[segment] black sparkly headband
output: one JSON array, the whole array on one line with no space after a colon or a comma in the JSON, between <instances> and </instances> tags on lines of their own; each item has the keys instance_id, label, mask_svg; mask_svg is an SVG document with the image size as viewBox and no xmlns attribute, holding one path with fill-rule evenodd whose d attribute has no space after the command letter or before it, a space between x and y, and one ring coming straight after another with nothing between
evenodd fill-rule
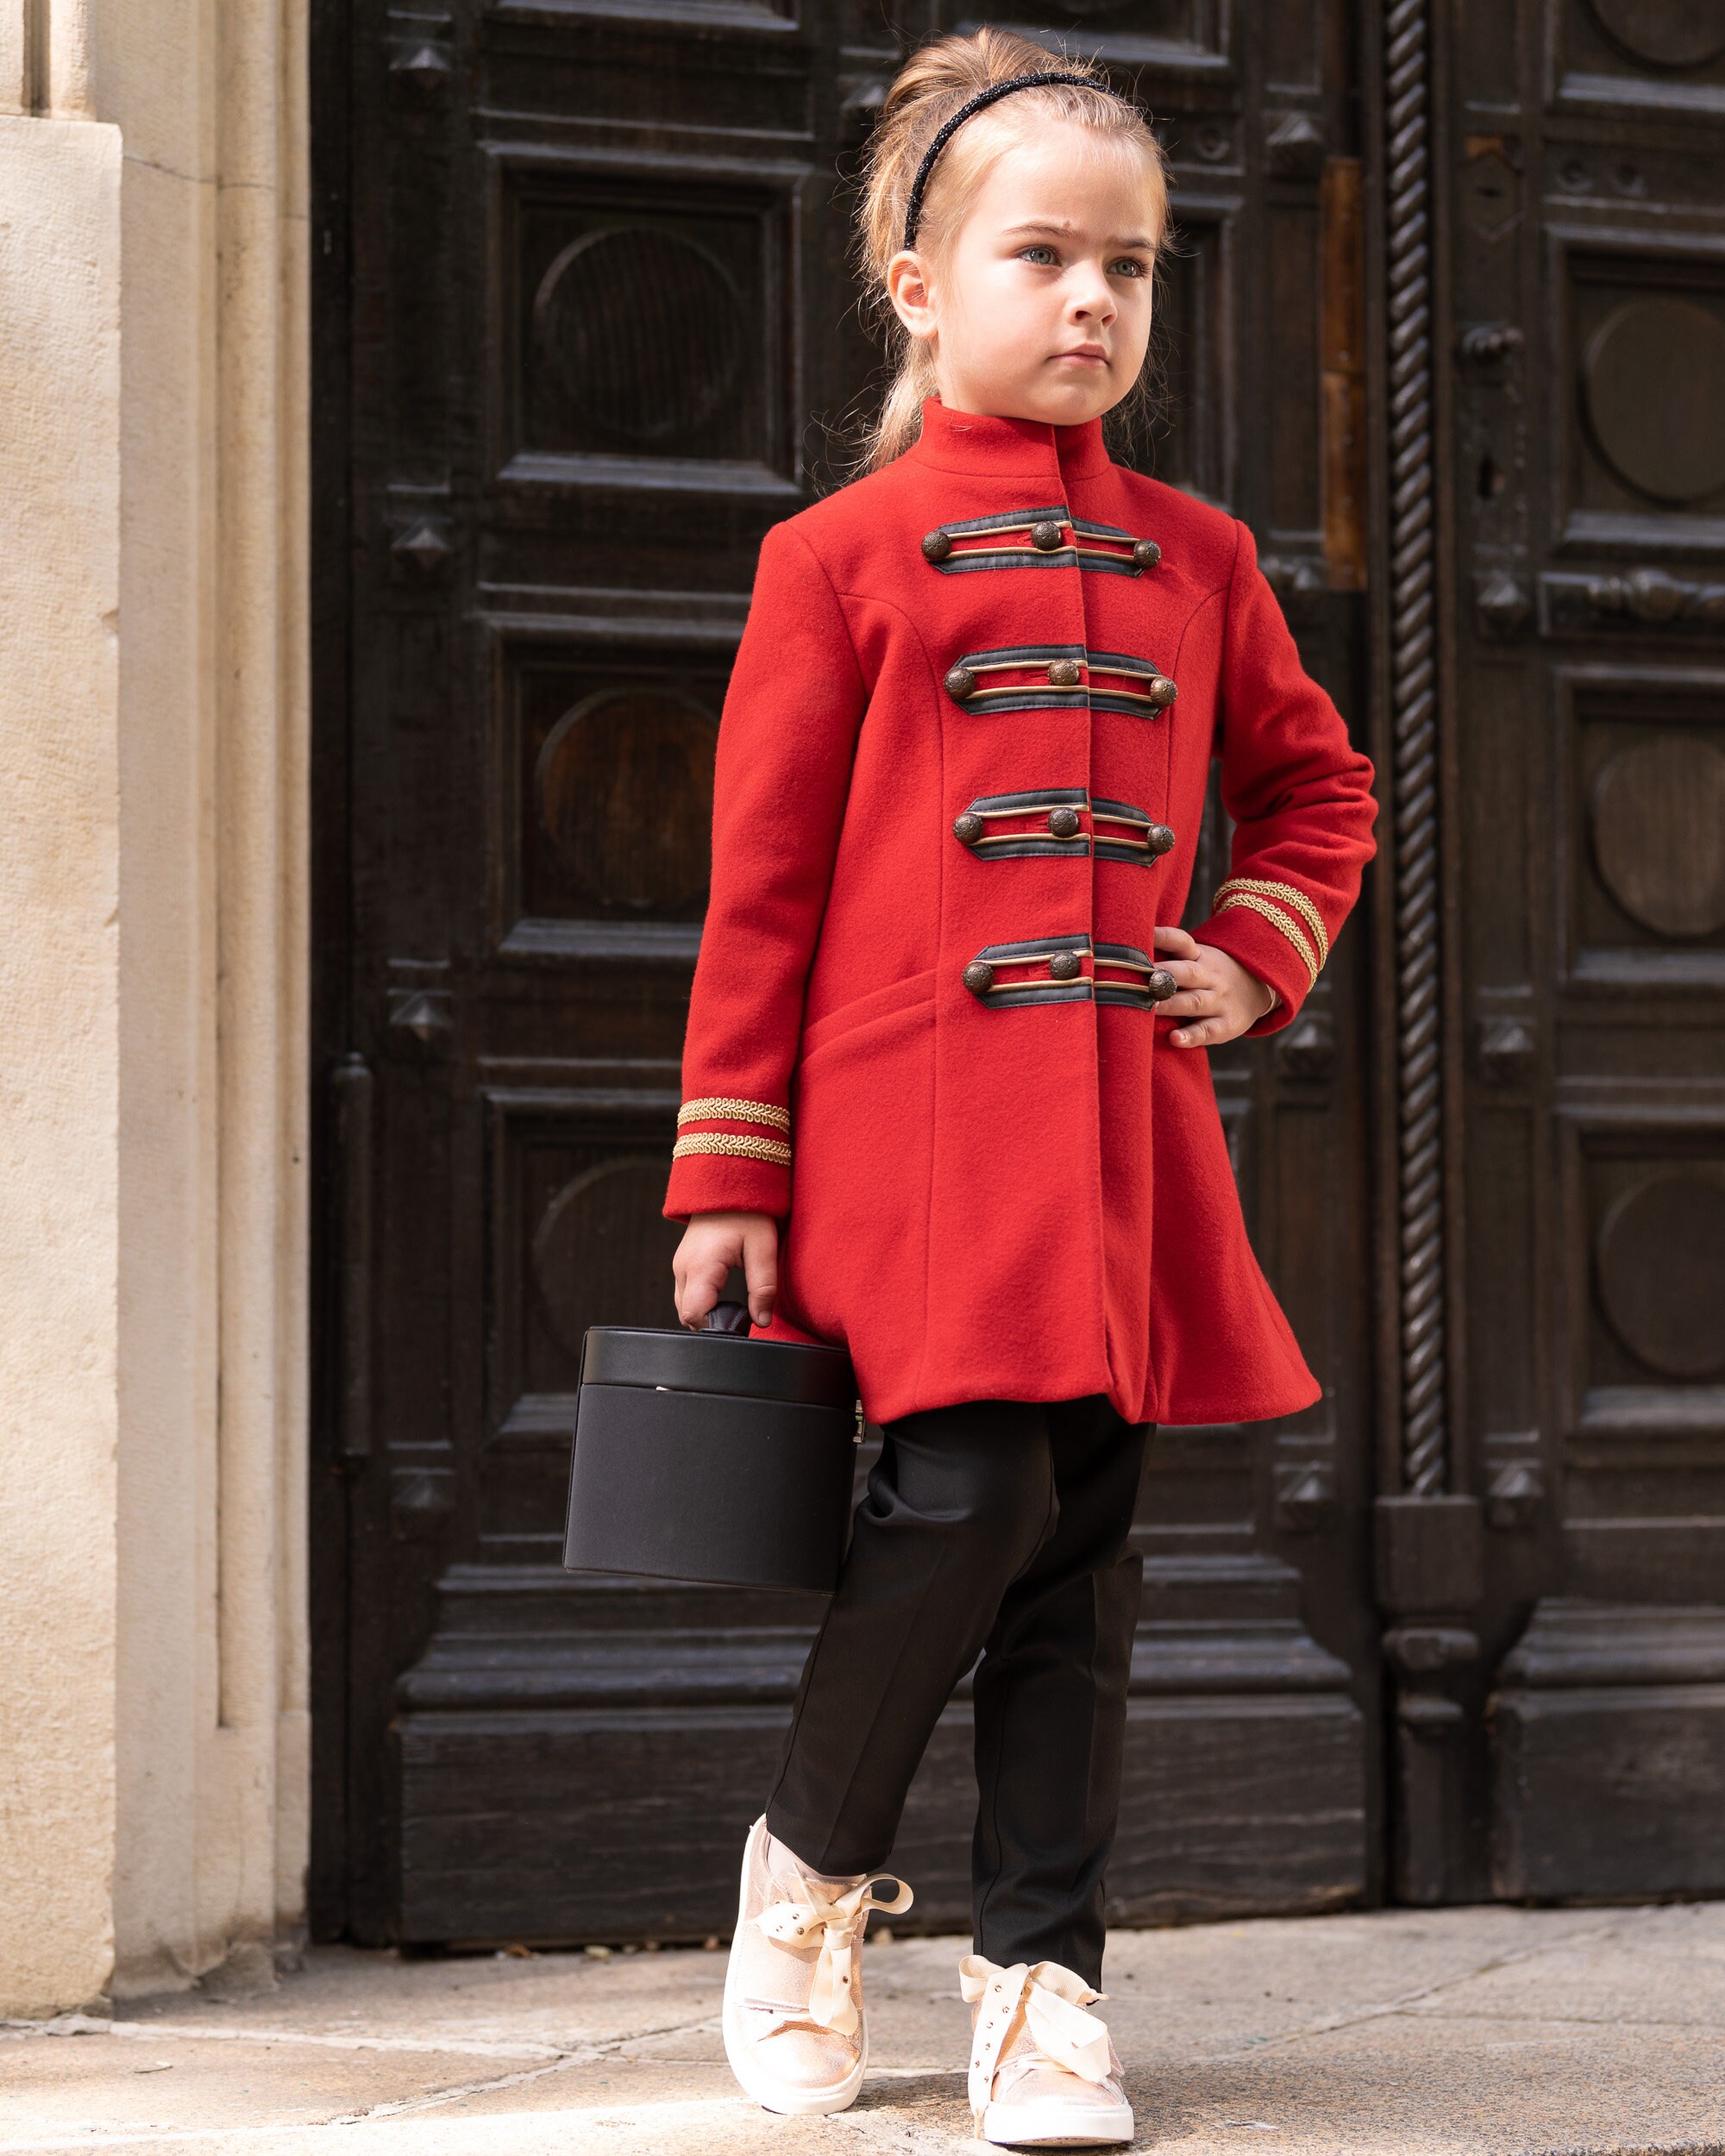
<instances>
[{"instance_id":1,"label":"black sparkly headband","mask_svg":"<svg viewBox=\"0 0 1725 2156\"><path fill-rule=\"evenodd\" d=\"M924 154L916 174L908 201L903 242L904 250L913 249L921 214L925 190L932 166L953 134L965 120L1007 95L1021 90L1050 85L1068 85L1101 91L1129 104L1132 102L1100 79L1063 72L1043 72L1018 76L991 85L963 105L939 128Z\"/></svg>"}]
</instances>

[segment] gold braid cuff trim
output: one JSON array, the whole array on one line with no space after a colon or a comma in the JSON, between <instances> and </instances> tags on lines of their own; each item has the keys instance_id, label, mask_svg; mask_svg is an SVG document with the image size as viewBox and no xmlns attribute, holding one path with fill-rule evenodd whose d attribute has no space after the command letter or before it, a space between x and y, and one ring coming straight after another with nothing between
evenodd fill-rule
<instances>
[{"instance_id":1,"label":"gold braid cuff trim","mask_svg":"<svg viewBox=\"0 0 1725 2156\"><path fill-rule=\"evenodd\" d=\"M740 1099L719 1097L692 1100L681 1106L677 1119L679 1129L687 1123L715 1119L739 1120L787 1132L790 1127L789 1110L768 1103Z\"/></svg>"},{"instance_id":2,"label":"gold braid cuff trim","mask_svg":"<svg viewBox=\"0 0 1725 2156\"><path fill-rule=\"evenodd\" d=\"M1257 893L1295 908L1309 925L1314 939L1320 968L1330 954L1328 935L1318 908L1302 890L1279 881L1244 877L1229 877L1218 888L1217 896L1233 891Z\"/></svg>"},{"instance_id":3,"label":"gold braid cuff trim","mask_svg":"<svg viewBox=\"0 0 1725 2156\"><path fill-rule=\"evenodd\" d=\"M726 1133L702 1133L677 1139L673 1149L673 1160L702 1155L750 1159L781 1166L789 1166L793 1153L789 1144L777 1140Z\"/></svg>"},{"instance_id":4,"label":"gold braid cuff trim","mask_svg":"<svg viewBox=\"0 0 1725 2156\"><path fill-rule=\"evenodd\" d=\"M1308 975L1308 987L1316 982L1319 971L1305 935L1294 917L1272 902L1250 893L1236 891L1219 899L1214 910L1218 913L1235 906L1245 906L1268 920L1281 931L1298 952Z\"/></svg>"}]
</instances>

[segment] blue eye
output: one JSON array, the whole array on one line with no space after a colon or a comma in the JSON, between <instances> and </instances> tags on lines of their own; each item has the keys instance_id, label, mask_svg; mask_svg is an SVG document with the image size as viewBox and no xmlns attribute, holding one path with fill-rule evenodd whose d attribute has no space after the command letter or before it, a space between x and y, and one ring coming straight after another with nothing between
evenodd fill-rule
<instances>
[{"instance_id":1,"label":"blue eye","mask_svg":"<svg viewBox=\"0 0 1725 2156\"><path fill-rule=\"evenodd\" d=\"M1137 258L1121 258L1113 266L1112 273L1126 275L1130 278L1141 279L1147 274L1146 266Z\"/></svg>"},{"instance_id":2,"label":"blue eye","mask_svg":"<svg viewBox=\"0 0 1725 2156\"><path fill-rule=\"evenodd\" d=\"M1037 244L1020 250L1020 259L1029 259L1032 257L1041 257L1047 264L1053 264L1057 259L1053 249L1046 245Z\"/></svg>"}]
</instances>

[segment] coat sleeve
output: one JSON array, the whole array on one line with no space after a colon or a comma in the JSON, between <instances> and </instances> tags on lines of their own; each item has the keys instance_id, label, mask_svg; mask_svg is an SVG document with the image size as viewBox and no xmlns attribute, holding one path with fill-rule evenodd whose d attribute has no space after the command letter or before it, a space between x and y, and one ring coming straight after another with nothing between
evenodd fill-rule
<instances>
[{"instance_id":1,"label":"coat sleeve","mask_svg":"<svg viewBox=\"0 0 1725 2156\"><path fill-rule=\"evenodd\" d=\"M792 1183L791 1080L802 1025L806 983L831 883L867 691L846 623L829 580L806 541L789 523L769 530L762 548L749 615L723 707L716 755L711 894L693 980L682 1067L682 1102L664 1213L673 1219L729 1209L788 1214Z\"/></svg>"},{"instance_id":2,"label":"coat sleeve","mask_svg":"<svg viewBox=\"0 0 1725 2156\"><path fill-rule=\"evenodd\" d=\"M1328 695L1305 673L1276 597L1258 567L1252 536L1242 525L1226 604L1219 705L1221 799L1233 826L1230 874L1215 892L1210 918L1193 931L1198 940L1221 949L1276 991L1279 1000L1250 1032L1267 1034L1289 1024L1317 979L1336 936L1358 897L1363 868L1374 852L1372 764L1350 743L1346 724Z\"/></svg>"}]
</instances>

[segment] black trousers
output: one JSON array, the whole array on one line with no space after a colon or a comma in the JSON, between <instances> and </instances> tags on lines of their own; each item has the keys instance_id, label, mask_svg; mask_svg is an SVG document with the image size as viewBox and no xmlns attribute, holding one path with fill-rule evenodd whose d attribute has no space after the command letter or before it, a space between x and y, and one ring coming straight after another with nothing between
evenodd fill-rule
<instances>
[{"instance_id":1,"label":"black trousers","mask_svg":"<svg viewBox=\"0 0 1725 2156\"><path fill-rule=\"evenodd\" d=\"M766 1812L769 1829L813 1871L848 1875L880 1867L890 1856L908 1787L952 1688L982 1654L973 1683L979 1806L973 1849L973 1919L975 1948L999 1964L1051 1959L1098 1984L1104 1939L1103 1877L1118 1816L1127 1683L1143 1570L1128 1541L1150 1426L1128 1424L1101 1395L1056 1404L982 1401L912 1415L885 1426L882 1455L869 1476L840 1582L805 1667L776 1787Z\"/></svg>"}]
</instances>

